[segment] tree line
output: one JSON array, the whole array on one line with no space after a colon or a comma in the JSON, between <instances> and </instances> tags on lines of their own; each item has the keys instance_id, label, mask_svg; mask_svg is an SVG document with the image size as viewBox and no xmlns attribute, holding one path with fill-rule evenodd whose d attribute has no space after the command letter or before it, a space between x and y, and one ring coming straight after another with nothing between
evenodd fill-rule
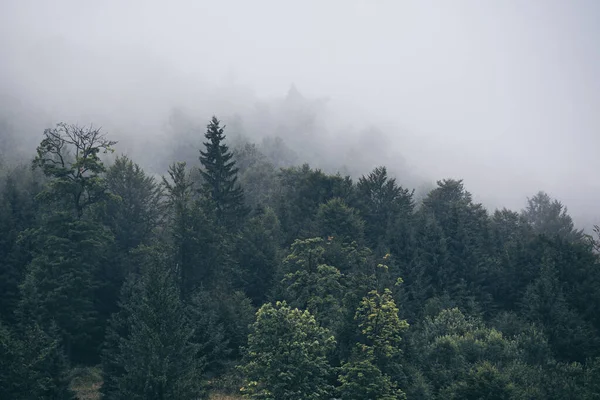
<instances>
[{"instance_id":1,"label":"tree line","mask_svg":"<svg viewBox=\"0 0 600 400\"><path fill-rule=\"evenodd\" d=\"M564 205L541 191L530 198L521 212L504 209L491 212L475 202L460 180L443 180L421 200L380 167L354 181L348 176L326 174L307 165L279 169L251 143L229 149L222 123L213 116L198 152L199 167L175 161L159 180L123 154L107 166L105 154L114 153L118 145L97 128L62 123L45 130L31 165L0 166L0 399L73 399L73 367L101 366L103 399L200 399L219 388L252 399L595 399L600 398L600 277L598 241L576 228Z\"/></svg>"}]
</instances>

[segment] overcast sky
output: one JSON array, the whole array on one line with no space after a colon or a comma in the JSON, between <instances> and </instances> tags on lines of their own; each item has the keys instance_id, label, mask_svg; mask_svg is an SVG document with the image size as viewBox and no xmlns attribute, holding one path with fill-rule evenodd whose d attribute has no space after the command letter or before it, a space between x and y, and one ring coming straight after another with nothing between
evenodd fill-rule
<instances>
[{"instance_id":1,"label":"overcast sky","mask_svg":"<svg viewBox=\"0 0 600 400\"><path fill-rule=\"evenodd\" d=\"M59 117L127 112L139 119L187 95L184 83L213 85L237 83L260 97L283 96L293 82L306 97L327 97L338 109L347 110L349 119L360 108L371 121L390 131L389 143L418 171L437 180L446 177L464 178L468 188L482 200L515 208L524 205L524 196L542 188L567 203L574 214L600 216L600 0L413 0L226 1L40 0L0 0L0 90ZM394 137L395 129L410 132L411 139ZM142 77L163 77L153 87Z\"/></svg>"}]
</instances>

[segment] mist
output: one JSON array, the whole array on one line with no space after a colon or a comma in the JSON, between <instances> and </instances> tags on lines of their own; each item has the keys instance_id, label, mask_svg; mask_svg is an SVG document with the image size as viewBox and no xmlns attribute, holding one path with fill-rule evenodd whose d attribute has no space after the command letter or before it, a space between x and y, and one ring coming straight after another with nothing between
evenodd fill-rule
<instances>
[{"instance_id":1,"label":"mist","mask_svg":"<svg viewBox=\"0 0 600 400\"><path fill-rule=\"evenodd\" d=\"M563 1L547 0L482 2L476 1L251 1L58 1L3 0L0 4L0 154L7 158L31 158L45 128L61 121L99 126L118 142L117 153L126 153L154 173L162 173L168 163L198 153L205 124L213 113L226 122L229 140L265 143L281 138L290 152L289 163L309 162L313 166L358 176L379 165L386 165L405 186L427 186L442 178L461 178L477 200L490 207L523 208L527 197L542 189L568 206L572 216L582 227L600 222L599 200L600 96L600 3L592 0ZM191 149L187 156L177 149Z\"/></svg>"}]
</instances>

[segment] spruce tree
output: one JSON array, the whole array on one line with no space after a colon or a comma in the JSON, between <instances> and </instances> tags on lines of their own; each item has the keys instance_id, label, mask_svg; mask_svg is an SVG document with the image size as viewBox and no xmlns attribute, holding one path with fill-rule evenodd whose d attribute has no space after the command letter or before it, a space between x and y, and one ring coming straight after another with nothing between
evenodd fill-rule
<instances>
[{"instance_id":1,"label":"spruce tree","mask_svg":"<svg viewBox=\"0 0 600 400\"><path fill-rule=\"evenodd\" d=\"M576 229L567 209L562 203L557 200L553 200L549 195L541 191L534 196L528 199L528 204L526 209L522 211L522 215L531 226L536 233L549 236L550 237L557 236L565 238L571 241L576 241L583 238L583 231Z\"/></svg>"},{"instance_id":2,"label":"spruce tree","mask_svg":"<svg viewBox=\"0 0 600 400\"><path fill-rule=\"evenodd\" d=\"M356 186L357 192L357 205L366 223L365 228L367 239L374 248L383 243L397 218L403 217L405 218L412 214L414 204L413 199L414 191L410 191L398 185L395 178L388 178L386 167L377 167L369 174L360 178Z\"/></svg>"},{"instance_id":3,"label":"spruce tree","mask_svg":"<svg viewBox=\"0 0 600 400\"><path fill-rule=\"evenodd\" d=\"M167 231L170 237L171 254L176 270L178 283L183 297L187 300L199 286L212 287L221 279L230 273L227 253L228 243L224 240L223 229L216 224L214 213L203 206L202 202L193 199L193 185L186 171L186 163L176 163L169 167L169 179L163 178L163 184L166 188L168 219Z\"/></svg>"},{"instance_id":4,"label":"spruce tree","mask_svg":"<svg viewBox=\"0 0 600 400\"><path fill-rule=\"evenodd\" d=\"M48 326L48 333L41 329L37 323L31 322L13 331L9 329L0 322L0 398L5 399L23 400L30 399L43 399L70 400L75 398L69 387L68 364L62 350L55 326Z\"/></svg>"},{"instance_id":5,"label":"spruce tree","mask_svg":"<svg viewBox=\"0 0 600 400\"><path fill-rule=\"evenodd\" d=\"M25 278L20 287L21 297L17 311L20 321L25 323L31 320L39 321L44 327L54 322L58 325L58 330L69 359L77 363L95 363L102 340L104 320L98 307L109 299L103 298L101 289L104 282L100 279L101 271L105 266L110 238L102 227L88 220L78 220L69 214L59 213L44 221L43 227L28 235L34 247L32 262L27 266Z\"/></svg>"},{"instance_id":6,"label":"spruce tree","mask_svg":"<svg viewBox=\"0 0 600 400\"><path fill-rule=\"evenodd\" d=\"M217 118L213 116L211 121L208 125L205 137L208 141L204 142L205 151L200 150L200 160L203 167L201 173L204 180L203 188L208 198L212 200L215 209L218 222L222 225L231 228L240 226L241 220L246 214L243 191L237 182L237 174L238 170L233 159L233 154L224 142L225 138L224 129Z\"/></svg>"},{"instance_id":7,"label":"spruce tree","mask_svg":"<svg viewBox=\"0 0 600 400\"><path fill-rule=\"evenodd\" d=\"M194 334L172 273L158 252L149 251L142 274L132 288L126 287L121 311L114 316L109 332L104 355L104 380L110 384L103 390L106 399L199 399L204 395L201 380L203 368L203 361L198 355L198 346L191 342Z\"/></svg>"}]
</instances>

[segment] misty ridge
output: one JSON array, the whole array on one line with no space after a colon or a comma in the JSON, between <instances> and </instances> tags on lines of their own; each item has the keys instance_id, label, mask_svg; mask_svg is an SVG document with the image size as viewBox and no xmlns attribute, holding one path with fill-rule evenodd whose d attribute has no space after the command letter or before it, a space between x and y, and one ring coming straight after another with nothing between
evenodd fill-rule
<instances>
[{"instance_id":1,"label":"misty ridge","mask_svg":"<svg viewBox=\"0 0 600 400\"><path fill-rule=\"evenodd\" d=\"M175 160L198 164L198 153L206 123L214 113L227 125L227 133L231 146L240 147L246 143L256 143L277 167L296 165L306 162L330 172L338 171L355 176L383 163L399 171L406 170L407 183L416 183L399 152L394 152L385 133L375 125L356 117L356 112L346 112L333 110L327 99L308 99L292 84L288 92L279 98L260 99L248 88L234 83L197 85L194 79L187 80L183 77L169 79L173 74L166 69L146 67L152 63L143 58L105 66L101 75L96 74L93 66L105 59L101 56L86 55L84 50L69 50L68 47L52 55L58 59L83 59L81 65L76 64L67 70L50 67L44 78L61 90L49 93L47 99L37 96L32 99L22 93L4 92L2 100L2 139L6 145L14 144L17 150L3 155L12 162L31 153L43 130L59 121L75 121L80 124L99 126L119 143L118 152L128 154L154 173L164 173L168 164ZM79 98L87 99L80 103Z\"/></svg>"},{"instance_id":2,"label":"misty ridge","mask_svg":"<svg viewBox=\"0 0 600 400\"><path fill-rule=\"evenodd\" d=\"M291 153L273 164L303 164L357 177L382 164L403 184L424 193L443 178L463 179L468 190L489 208L523 209L526 199L542 189L565 204L578 225L588 228L600 221L596 205L600 199L600 186L594 173L599 167L594 149L599 146L598 121L600 53L594 43L598 6L593 2L540 4L534 1L518 8L514 3L478 4L465 0L452 5L440 1L372 4L361 0L288 5L266 0L255 6L232 0L216 3L179 0L167 5L157 1L93 4L64 0L52 3L4 1L0 21L0 73L0 130L4 141L12 140L11 152L2 144L3 157L13 160L30 157L44 129L61 122L98 125L120 143L117 152L128 154L152 173L163 174L179 148L200 147L204 125L215 114L228 126L226 134L234 147L247 140L259 147L282 140Z\"/></svg>"},{"instance_id":3,"label":"misty ridge","mask_svg":"<svg viewBox=\"0 0 600 400\"><path fill-rule=\"evenodd\" d=\"M118 58L111 57L113 51L104 53L55 37L49 37L30 50L27 61L37 66L33 79L27 79L28 70L14 68L2 76L0 98L0 154L5 163L14 164L30 158L43 130L61 121L99 127L118 143L115 155L128 155L150 173L164 176L169 164L176 161L184 161L191 167L198 167L198 150L202 144L202 132L211 116L216 115L225 123L228 144L238 154L251 150L275 168L298 166L306 163L327 173L348 175L355 179L380 166L385 166L402 186L415 190L417 199L423 198L441 178L463 179L463 176L436 176L423 165L438 159L442 168L450 162L445 153L460 157L459 153L432 138L417 135L409 129L388 120L379 120L355 104L336 101L328 97L309 97L292 83L283 95L266 97L257 95L251 86L238 83L234 72L225 73L219 81L211 82L178 72L163 59L140 49L120 48ZM490 208L524 208L526 198L545 188L535 186L535 180L514 181L514 192L499 199L495 197L496 192L482 174L479 179L472 179L474 197ZM590 228L597 222L597 211L575 208L575 220L581 227Z\"/></svg>"}]
</instances>

